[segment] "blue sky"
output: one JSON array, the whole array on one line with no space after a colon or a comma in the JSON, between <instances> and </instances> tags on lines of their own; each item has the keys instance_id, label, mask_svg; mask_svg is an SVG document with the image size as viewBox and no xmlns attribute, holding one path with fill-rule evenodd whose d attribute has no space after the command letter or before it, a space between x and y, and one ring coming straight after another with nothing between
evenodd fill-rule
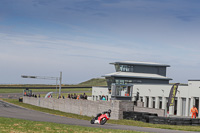
<instances>
[{"instance_id":1,"label":"blue sky","mask_svg":"<svg viewBox=\"0 0 200 133\"><path fill-rule=\"evenodd\" d=\"M167 72L167 76L174 80L170 82L176 82L187 83L187 79L200 79L200 36L200 0L167 0L163 1L159 0L0 0L0 63L0 84L44 83L49 85L55 81L28 79L22 79L20 75L59 76L59 71L63 71L63 83L68 84L73 84L85 81L92 78L100 77L105 74L114 72L114 67L108 63L110 62L131 60L136 61L141 61L162 63L171 65Z\"/></svg>"}]
</instances>

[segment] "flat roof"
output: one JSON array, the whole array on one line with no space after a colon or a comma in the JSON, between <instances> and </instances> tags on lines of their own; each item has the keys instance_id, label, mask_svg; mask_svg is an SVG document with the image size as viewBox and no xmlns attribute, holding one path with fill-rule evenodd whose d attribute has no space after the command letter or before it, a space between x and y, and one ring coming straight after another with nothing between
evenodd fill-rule
<instances>
[{"instance_id":1,"label":"flat roof","mask_svg":"<svg viewBox=\"0 0 200 133\"><path fill-rule=\"evenodd\" d=\"M156 74L142 73L127 72L113 72L115 73L112 73L108 74L102 76L104 77L124 77L133 78L137 78L152 79L157 79L168 80L172 80L172 79L167 77Z\"/></svg>"},{"instance_id":2,"label":"flat roof","mask_svg":"<svg viewBox=\"0 0 200 133\"><path fill-rule=\"evenodd\" d=\"M152 66L159 66L170 67L170 65L157 63L149 62L145 62L131 61L122 61L118 62L114 62L109 64L125 64L129 65L127 64L132 65L139 65Z\"/></svg>"}]
</instances>

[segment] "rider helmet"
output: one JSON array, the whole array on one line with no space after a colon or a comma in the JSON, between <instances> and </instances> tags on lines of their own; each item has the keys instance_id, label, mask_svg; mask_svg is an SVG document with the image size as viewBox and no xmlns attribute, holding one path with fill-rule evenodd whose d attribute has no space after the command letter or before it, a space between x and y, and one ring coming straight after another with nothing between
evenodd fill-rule
<instances>
[{"instance_id":1,"label":"rider helmet","mask_svg":"<svg viewBox=\"0 0 200 133\"><path fill-rule=\"evenodd\" d=\"M111 113L111 110L109 108L108 112Z\"/></svg>"}]
</instances>

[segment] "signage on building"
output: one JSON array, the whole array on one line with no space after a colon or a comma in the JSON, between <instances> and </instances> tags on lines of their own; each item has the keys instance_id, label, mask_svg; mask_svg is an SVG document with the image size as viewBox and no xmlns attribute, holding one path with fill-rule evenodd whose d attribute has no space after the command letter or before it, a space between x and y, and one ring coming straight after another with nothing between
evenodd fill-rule
<instances>
[{"instance_id":1,"label":"signage on building","mask_svg":"<svg viewBox=\"0 0 200 133\"><path fill-rule=\"evenodd\" d=\"M170 106L174 106L175 98L177 91L179 83L177 83L173 85L170 91L168 103L167 107L168 106L169 107Z\"/></svg>"}]
</instances>

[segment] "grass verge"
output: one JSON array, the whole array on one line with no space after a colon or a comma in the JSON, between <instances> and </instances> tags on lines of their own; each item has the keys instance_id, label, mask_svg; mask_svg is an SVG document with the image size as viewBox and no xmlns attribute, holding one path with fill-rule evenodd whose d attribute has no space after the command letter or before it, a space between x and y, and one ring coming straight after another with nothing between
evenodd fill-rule
<instances>
[{"instance_id":1,"label":"grass verge","mask_svg":"<svg viewBox=\"0 0 200 133\"><path fill-rule=\"evenodd\" d=\"M78 126L70 125L53 123L47 122L42 122L25 120L12 118L8 118L0 117L0 132L3 133L41 133L41 132L44 133L103 133L101 132L110 133L142 133L140 132L123 130L109 129L97 128Z\"/></svg>"},{"instance_id":2,"label":"grass verge","mask_svg":"<svg viewBox=\"0 0 200 133\"><path fill-rule=\"evenodd\" d=\"M109 120L108 123L123 125L125 125L135 126L142 127L154 128L169 129L176 130L189 131L200 131L200 126L182 126L172 125L156 124L145 123L143 122L131 120ZM14 99L3 99L3 100L20 106L31 109L48 113L56 115L64 116L66 117L78 119L87 120L91 120L91 117L78 115L69 113L61 112L62 111L53 110L45 108L43 108L27 104L18 102L18 100Z\"/></svg>"}]
</instances>

